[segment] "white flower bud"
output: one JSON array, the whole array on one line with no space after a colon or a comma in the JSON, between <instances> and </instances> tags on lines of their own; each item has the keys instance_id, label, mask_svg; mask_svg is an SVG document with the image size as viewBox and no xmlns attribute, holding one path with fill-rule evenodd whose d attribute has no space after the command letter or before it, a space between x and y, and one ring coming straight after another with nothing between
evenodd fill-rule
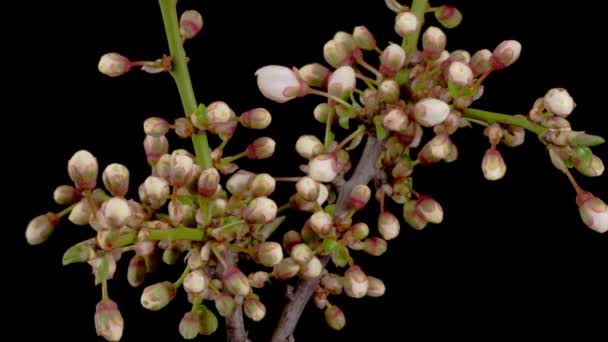
<instances>
[{"instance_id":1,"label":"white flower bud","mask_svg":"<svg viewBox=\"0 0 608 342\"><path fill-rule=\"evenodd\" d=\"M512 64L519 58L521 51L522 46L518 41L512 40L507 40L502 42L497 46L493 52L492 61L493 68L496 70L502 69Z\"/></svg>"},{"instance_id":2,"label":"white flower bud","mask_svg":"<svg viewBox=\"0 0 608 342\"><path fill-rule=\"evenodd\" d=\"M325 236L332 232L333 226L333 221L331 216L327 213L323 211L319 211L310 216L309 222L311 229L320 236Z\"/></svg>"},{"instance_id":3,"label":"white flower bud","mask_svg":"<svg viewBox=\"0 0 608 342\"><path fill-rule=\"evenodd\" d=\"M74 224L80 226L88 225L91 214L91 209L89 203L86 199L81 199L74 207L68 216L68 220Z\"/></svg>"},{"instance_id":4,"label":"white flower bud","mask_svg":"<svg viewBox=\"0 0 608 342\"><path fill-rule=\"evenodd\" d=\"M332 155L328 154L322 154L315 157L309 161L308 166L309 170L308 172L310 177L314 180L320 182L330 182L334 180L337 176L337 161Z\"/></svg>"},{"instance_id":5,"label":"white flower bud","mask_svg":"<svg viewBox=\"0 0 608 342\"><path fill-rule=\"evenodd\" d=\"M394 28L399 36L404 37L408 34L415 32L417 30L419 22L417 16L410 12L402 12L396 16Z\"/></svg>"},{"instance_id":6,"label":"white flower bud","mask_svg":"<svg viewBox=\"0 0 608 342\"><path fill-rule=\"evenodd\" d=\"M233 111L225 102L221 101L216 101L208 105L205 111L206 120L208 124L217 124L224 123L228 122L231 118L235 116Z\"/></svg>"},{"instance_id":7,"label":"white flower bud","mask_svg":"<svg viewBox=\"0 0 608 342\"><path fill-rule=\"evenodd\" d=\"M498 180L504 177L506 170L506 165L502 156L498 150L491 148L486 151L486 152L483 158L482 163L482 169L484 176L487 180Z\"/></svg>"},{"instance_id":8,"label":"white flower bud","mask_svg":"<svg viewBox=\"0 0 608 342\"><path fill-rule=\"evenodd\" d=\"M258 69L255 74L257 77L257 85L262 94L269 99L279 103L284 103L299 96L303 96L308 92L308 88L305 83L299 81L298 77L295 71L284 66L270 65Z\"/></svg>"},{"instance_id":9,"label":"white flower bud","mask_svg":"<svg viewBox=\"0 0 608 342\"><path fill-rule=\"evenodd\" d=\"M276 203L272 200L266 197L258 197L253 199L245 209L243 215L243 217L247 222L259 224L260 223L268 223L276 218L277 210L278 209Z\"/></svg>"},{"instance_id":10,"label":"white flower bud","mask_svg":"<svg viewBox=\"0 0 608 342\"><path fill-rule=\"evenodd\" d=\"M344 291L349 297L356 298L360 298L364 297L367 293L369 286L369 282L366 275L359 266L354 265L347 270L344 275Z\"/></svg>"},{"instance_id":11,"label":"white flower bud","mask_svg":"<svg viewBox=\"0 0 608 342\"><path fill-rule=\"evenodd\" d=\"M599 233L605 233L608 229L608 207L605 202L588 192L584 192L577 196L576 201L579 207L579 213L584 223L593 230Z\"/></svg>"},{"instance_id":12,"label":"white flower bud","mask_svg":"<svg viewBox=\"0 0 608 342\"><path fill-rule=\"evenodd\" d=\"M397 132L401 132L406 130L409 124L409 119L402 109L398 108L392 108L384 117L383 122L383 126L384 126L391 131Z\"/></svg>"},{"instance_id":13,"label":"white flower bud","mask_svg":"<svg viewBox=\"0 0 608 342\"><path fill-rule=\"evenodd\" d=\"M117 53L105 53L100 59L98 66L98 70L102 73L108 76L113 77L119 76L124 74L130 71L131 67L131 63L128 58Z\"/></svg>"},{"instance_id":14,"label":"white flower bud","mask_svg":"<svg viewBox=\"0 0 608 342\"><path fill-rule=\"evenodd\" d=\"M298 138L296 145L296 152L306 159L310 159L315 157L321 153L323 149L323 144L316 136L312 135L303 135Z\"/></svg>"},{"instance_id":15,"label":"white flower bud","mask_svg":"<svg viewBox=\"0 0 608 342\"><path fill-rule=\"evenodd\" d=\"M554 88L549 90L544 97L544 105L547 110L561 117L567 117L574 109L576 105L573 99L570 95L566 89L560 88Z\"/></svg>"},{"instance_id":16,"label":"white flower bud","mask_svg":"<svg viewBox=\"0 0 608 342\"><path fill-rule=\"evenodd\" d=\"M131 210L127 200L121 197L113 197L103 203L101 209L106 221L111 227L116 228L120 228L126 224L131 215Z\"/></svg>"},{"instance_id":17,"label":"white flower bud","mask_svg":"<svg viewBox=\"0 0 608 342\"><path fill-rule=\"evenodd\" d=\"M330 75L328 82L328 92L332 95L339 97L344 97L349 95L353 91L356 86L356 78L354 70L351 66L341 66Z\"/></svg>"},{"instance_id":18,"label":"white flower bud","mask_svg":"<svg viewBox=\"0 0 608 342\"><path fill-rule=\"evenodd\" d=\"M447 39L445 33L440 29L436 27L432 26L427 28L422 37L423 52L425 56L430 59L437 59L445 49Z\"/></svg>"},{"instance_id":19,"label":"white flower bud","mask_svg":"<svg viewBox=\"0 0 608 342\"><path fill-rule=\"evenodd\" d=\"M442 222L444 214L441 205L435 200L427 196L423 196L419 198L416 204L416 209L421 216L428 222L438 224Z\"/></svg>"},{"instance_id":20,"label":"white flower bud","mask_svg":"<svg viewBox=\"0 0 608 342\"><path fill-rule=\"evenodd\" d=\"M143 182L143 192L145 195L147 200L153 208L158 208L162 207L168 198L170 192L169 183L163 178L158 177L154 176L150 176Z\"/></svg>"},{"instance_id":21,"label":"white flower bud","mask_svg":"<svg viewBox=\"0 0 608 342\"><path fill-rule=\"evenodd\" d=\"M315 256L304 266L302 267L301 268L299 272L299 276L303 278L308 279L316 278L320 276L323 269L323 267L319 259Z\"/></svg>"},{"instance_id":22,"label":"white flower bud","mask_svg":"<svg viewBox=\"0 0 608 342\"><path fill-rule=\"evenodd\" d=\"M468 65L462 62L455 61L450 64L448 71L448 79L452 81L455 85L460 86L467 86L471 84L473 80L473 75L472 71Z\"/></svg>"},{"instance_id":23,"label":"white flower bud","mask_svg":"<svg viewBox=\"0 0 608 342\"><path fill-rule=\"evenodd\" d=\"M89 152L85 150L77 151L68 162L68 172L70 177L78 189L83 190L91 190L95 188L98 174L98 163L96 158Z\"/></svg>"},{"instance_id":24,"label":"white flower bud","mask_svg":"<svg viewBox=\"0 0 608 342\"><path fill-rule=\"evenodd\" d=\"M189 293L199 294L203 292L207 287L207 282L208 284L207 278L204 273L200 270L194 270L190 271L184 280L183 285L185 290Z\"/></svg>"},{"instance_id":25,"label":"white flower bud","mask_svg":"<svg viewBox=\"0 0 608 342\"><path fill-rule=\"evenodd\" d=\"M296 183L296 190L298 194L308 201L315 201L319 197L320 191L320 184L309 177L301 177Z\"/></svg>"},{"instance_id":26,"label":"white flower bud","mask_svg":"<svg viewBox=\"0 0 608 342\"><path fill-rule=\"evenodd\" d=\"M400 224L398 220L391 212L385 211L380 214L378 220L378 228L379 232L383 239L388 240L394 239L399 235L400 229Z\"/></svg>"},{"instance_id":27,"label":"white flower bud","mask_svg":"<svg viewBox=\"0 0 608 342\"><path fill-rule=\"evenodd\" d=\"M427 127L431 127L441 123L446 120L450 112L450 108L448 104L443 101L433 98L426 98L419 101L415 104L414 110L415 120L421 125Z\"/></svg>"}]
</instances>

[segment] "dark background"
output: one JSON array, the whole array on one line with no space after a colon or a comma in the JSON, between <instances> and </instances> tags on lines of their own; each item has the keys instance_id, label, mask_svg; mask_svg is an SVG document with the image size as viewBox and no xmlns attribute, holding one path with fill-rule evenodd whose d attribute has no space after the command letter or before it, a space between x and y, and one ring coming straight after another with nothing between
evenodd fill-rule
<instances>
[{"instance_id":1,"label":"dark background","mask_svg":"<svg viewBox=\"0 0 608 342\"><path fill-rule=\"evenodd\" d=\"M405 226L384 257L358 257L366 272L384 280L388 288L383 298L358 300L342 297L334 299L345 311L348 323L342 332L334 332L325 325L322 312L309 305L296 332L297 341L363 338L386 340L425 340L441 335L492 340L505 336L527 337L570 332L579 336L601 328L599 340L606 338L608 236L592 232L579 219L574 193L566 178L553 168L542 145L529 133L526 144L518 149L500 148L509 166L506 177L497 183L483 180L479 163L488 144L478 128L460 130L454 138L461 150L458 162L416 169L416 190L434 196L444 207L446 220L419 233ZM63 223L45 246L28 247L22 234L29 220L40 213L60 209L51 201L54 187L69 182L65 163L76 150L86 148L96 155L102 167L116 161L131 168L133 190L148 173L143 147L142 121L149 116L177 117L183 114L171 77L134 72L114 80L97 73L98 58L111 50L137 59L154 59L167 51L160 13L155 1L110 0L93 2L22 2L12 11L18 23L6 29L5 69L9 76L4 127L6 191L5 257L3 283L9 286L3 299L10 326L3 331L21 335L17 340L52 339L96 341L92 315L100 296L87 265L60 266L64 249L93 235L91 230ZM299 134L322 131L310 113L319 99L300 99L279 106L259 95L253 72L265 64L301 65L322 60L322 45L338 30L352 31L355 25L365 25L377 35L380 46L401 40L393 31L393 15L381 1L180 1L179 9L195 8L202 13L206 24L200 36L187 44L194 87L200 102L227 101L237 113L262 105L273 112L273 122L268 132L248 132L239 128L240 139L230 146L232 152L264 133L280 142L273 159L243 166L255 171L268 170L276 176L297 176L300 159L292 148ZM606 72L600 50L604 13L591 10L595 2L581 1L558 7L553 1L446 1L464 12L464 24L448 33L448 50L493 48L504 39L516 39L523 43L522 57L515 65L489 78L484 97L475 107L510 113L527 113L534 100L553 87L566 87L579 105L570 120L574 128L607 137L605 84ZM123 258L109 294L119 303L126 325L123 341L180 340L176 326L189 305L182 294L162 312L150 313L139 306L141 288L131 289L125 278L127 258ZM269 312L261 324L245 320L253 341L267 341L280 307L283 286L260 292ZM608 182L604 176L594 179L579 178L581 185L608 201ZM144 284L175 278L182 267L165 267ZM593 152L608 162L608 148L599 146ZM221 329L207 340L225 340ZM188 146L189 141L180 141L171 146Z\"/></svg>"}]
</instances>

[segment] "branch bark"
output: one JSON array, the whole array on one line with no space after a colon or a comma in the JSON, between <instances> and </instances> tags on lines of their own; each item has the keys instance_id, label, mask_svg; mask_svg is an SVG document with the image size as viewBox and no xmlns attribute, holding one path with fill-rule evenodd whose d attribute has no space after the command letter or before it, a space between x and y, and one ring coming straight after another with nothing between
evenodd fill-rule
<instances>
[{"instance_id":1,"label":"branch bark","mask_svg":"<svg viewBox=\"0 0 608 342\"><path fill-rule=\"evenodd\" d=\"M288 289L287 301L272 338L272 342L290 342L295 341L293 334L302 313L314 291L318 286L320 278L313 279L300 279L297 284L294 290ZM349 211L348 198L353 188L359 184L368 184L373 178L377 176L378 171L375 167L375 163L382 150L382 144L374 137L368 135L366 143L360 159L350 179L341 186L338 190L338 197L336 202L335 215L339 215ZM329 260L330 256L325 256L320 259L324 268Z\"/></svg>"}]
</instances>

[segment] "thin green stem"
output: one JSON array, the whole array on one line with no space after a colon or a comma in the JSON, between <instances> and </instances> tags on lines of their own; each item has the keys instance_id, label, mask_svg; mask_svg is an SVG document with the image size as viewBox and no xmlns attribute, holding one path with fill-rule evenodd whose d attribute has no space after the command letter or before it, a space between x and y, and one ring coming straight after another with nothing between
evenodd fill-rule
<instances>
[{"instance_id":1,"label":"thin green stem","mask_svg":"<svg viewBox=\"0 0 608 342\"><path fill-rule=\"evenodd\" d=\"M227 264L221 254L214 245L215 244L211 244L211 249L214 254L218 260L222 265L224 268L225 269L227 268Z\"/></svg>"},{"instance_id":2,"label":"thin green stem","mask_svg":"<svg viewBox=\"0 0 608 342\"><path fill-rule=\"evenodd\" d=\"M68 214L69 214L76 205L76 203L65 208L61 211L56 214L55 216L59 219Z\"/></svg>"},{"instance_id":3,"label":"thin green stem","mask_svg":"<svg viewBox=\"0 0 608 342\"><path fill-rule=\"evenodd\" d=\"M338 97L334 96L330 94L329 93L314 89L311 89L309 93L325 97L334 101L348 108L352 108L351 104Z\"/></svg>"},{"instance_id":4,"label":"thin green stem","mask_svg":"<svg viewBox=\"0 0 608 342\"><path fill-rule=\"evenodd\" d=\"M336 152L343 148L346 144L354 139L359 135L363 134L365 130L365 126L364 125L360 125L357 130L356 130L339 143L339 145L333 150Z\"/></svg>"},{"instance_id":5,"label":"thin green stem","mask_svg":"<svg viewBox=\"0 0 608 342\"><path fill-rule=\"evenodd\" d=\"M221 164L224 165L225 165L241 158L248 156L248 152L247 151L243 151L243 152L237 154L233 156L226 157L221 160Z\"/></svg>"},{"instance_id":6,"label":"thin green stem","mask_svg":"<svg viewBox=\"0 0 608 342\"><path fill-rule=\"evenodd\" d=\"M414 51L416 51L421 29L424 23L424 16L427 10L428 4L428 0L413 0L410 12L414 14L418 19L419 25L417 30L409 34L404 37L402 42L402 46L405 51L409 59Z\"/></svg>"},{"instance_id":7,"label":"thin green stem","mask_svg":"<svg viewBox=\"0 0 608 342\"><path fill-rule=\"evenodd\" d=\"M334 118L335 113L335 109L332 105L332 107L330 107L329 112L327 118L324 136L324 151L330 150L329 149L329 147L332 141L331 136L332 136L332 132L331 128Z\"/></svg>"},{"instance_id":8,"label":"thin green stem","mask_svg":"<svg viewBox=\"0 0 608 342\"><path fill-rule=\"evenodd\" d=\"M204 230L182 227L163 230L150 230L147 239L156 241L165 240L183 240L202 241L204 236ZM117 248L127 246L137 242L137 232L130 232L125 234L121 235L116 246Z\"/></svg>"},{"instance_id":9,"label":"thin green stem","mask_svg":"<svg viewBox=\"0 0 608 342\"><path fill-rule=\"evenodd\" d=\"M180 276L173 284L173 285L177 290L183 283L190 270L190 267L187 265L184 270Z\"/></svg>"},{"instance_id":10,"label":"thin green stem","mask_svg":"<svg viewBox=\"0 0 608 342\"><path fill-rule=\"evenodd\" d=\"M107 279L103 279L101 284L102 286L102 301L106 302L109 300L110 300L108 293Z\"/></svg>"},{"instance_id":11,"label":"thin green stem","mask_svg":"<svg viewBox=\"0 0 608 342\"><path fill-rule=\"evenodd\" d=\"M466 108L463 112L464 118L484 121L488 123L494 123L492 122L517 126L524 128L539 135L545 132L546 128L540 125L534 123L530 121L526 118L522 116L516 116L493 112L471 108Z\"/></svg>"},{"instance_id":12,"label":"thin green stem","mask_svg":"<svg viewBox=\"0 0 608 342\"><path fill-rule=\"evenodd\" d=\"M197 102L194 93L186 60L186 54L182 44L176 7L177 0L159 0L160 7L170 52L172 63L172 69L170 73L173 77L177 86L183 107L185 115L188 116L197 110ZM196 156L197 162L203 170L213 167L211 157L211 153L206 132L192 134L192 140Z\"/></svg>"}]
</instances>

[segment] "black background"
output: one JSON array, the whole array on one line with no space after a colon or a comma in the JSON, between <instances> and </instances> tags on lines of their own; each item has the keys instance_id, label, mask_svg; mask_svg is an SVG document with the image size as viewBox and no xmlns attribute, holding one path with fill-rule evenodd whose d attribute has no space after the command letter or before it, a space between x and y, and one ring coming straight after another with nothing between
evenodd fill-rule
<instances>
[{"instance_id":1,"label":"black background","mask_svg":"<svg viewBox=\"0 0 608 342\"><path fill-rule=\"evenodd\" d=\"M483 180L479 164L487 143L479 127L459 131L453 138L460 148L460 159L453 164L422 167L416 171L416 190L434 196L445 208L445 221L420 232L405 227L384 256L376 258L362 256L357 259L368 273L384 280L388 288L383 298L358 300L341 297L334 300L346 311L347 325L342 332L334 332L324 324L322 312L309 305L296 332L297 341L375 338L382 340L422 340L442 335L493 340L506 335L524 337L571 332L579 336L600 328L600 340L606 338L608 236L588 230L579 218L574 194L565 177L552 167L542 145L529 133L525 145L516 149L501 148L508 165L507 177L497 183ZM84 147L96 155L102 167L116 161L131 168L133 190L146 176L142 121L149 116L177 117L183 114L171 77L134 72L114 80L97 73L98 57L111 50L137 59L155 59L167 51L160 13L156 1L109 0L92 2L21 2L13 12L18 23L6 30L5 70L13 79L7 82L4 137L6 182L4 244L10 255L4 258L4 303L11 330L25 340L43 338L88 341L97 341L93 323L94 308L101 296L87 265L60 266L64 249L92 235L92 230L63 223L45 246L28 247L23 234L27 222L39 213L59 209L52 201L52 189L69 181L65 163L75 151ZM292 149L299 134L322 132L310 113L319 99L305 98L279 106L260 96L255 83L254 70L266 64L300 65L322 61L322 45L338 30L352 31L355 25L365 25L377 36L380 46L401 40L393 31L393 15L381 1L180 1L180 10L195 8L202 13L206 24L200 36L186 44L194 86L199 102L227 101L237 113L262 105L273 112L273 123L267 132L238 131L239 137L228 149L235 152L260 134L270 135L279 143L274 158L243 166L279 176L299 175L297 167L302 161ZM605 103L606 72L601 51L603 12L591 10L595 2L581 1L560 7L554 1L449 1L465 14L462 26L448 32L448 50L493 48L504 39L518 39L524 47L518 63L489 77L484 97L475 107L510 113L527 113L534 100L553 87L567 87L579 106L571 117L572 127L608 137ZM109 294L119 303L126 325L123 341L180 340L176 327L188 305L182 294L162 312L150 313L139 306L140 289L129 288L125 278L127 258L123 258ZM267 341L280 306L283 286L260 292L269 312L263 323L246 322L252 341ZM593 179L578 178L581 185L608 201L608 182L604 176ZM165 267L145 283L175 279L181 269ZM608 162L608 148L599 146L593 152ZM225 340L222 329L206 340ZM173 141L172 146L188 147L189 141Z\"/></svg>"}]
</instances>

